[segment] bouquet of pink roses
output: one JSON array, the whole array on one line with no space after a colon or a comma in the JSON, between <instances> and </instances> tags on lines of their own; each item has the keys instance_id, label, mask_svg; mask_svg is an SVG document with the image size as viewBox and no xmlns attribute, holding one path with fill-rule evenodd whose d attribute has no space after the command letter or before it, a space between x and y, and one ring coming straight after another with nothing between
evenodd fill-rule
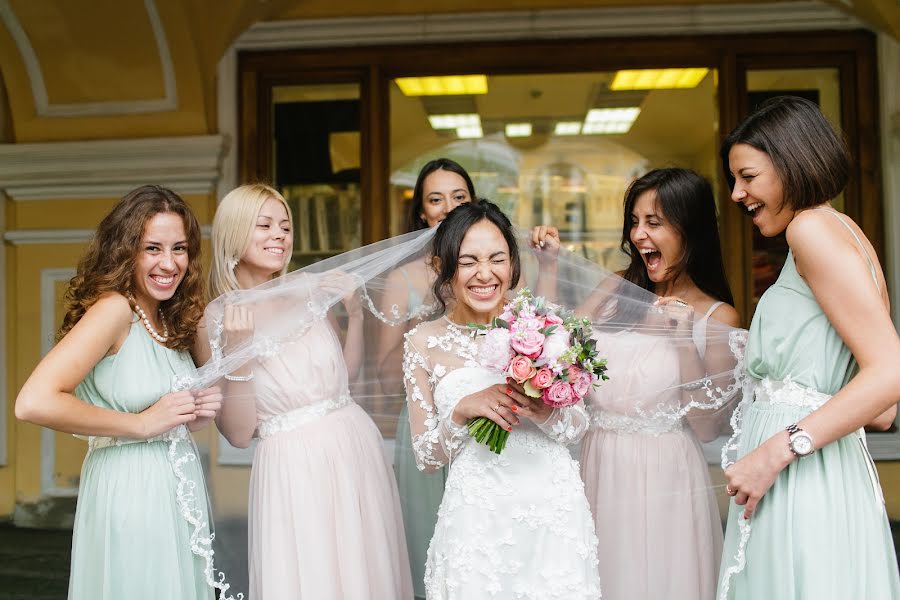
<instances>
[{"instance_id":1,"label":"bouquet of pink roses","mask_svg":"<svg viewBox=\"0 0 900 600\"><path fill-rule=\"evenodd\" d=\"M555 407L569 406L581 401L592 387L600 380L606 380L606 360L599 358L595 340L591 336L591 319L574 317L570 312L538 296L534 296L528 288L523 288L512 301L505 305L500 316L493 321L485 336L480 352L480 361L483 366L503 372L522 386L528 396L542 399L545 404ZM509 432L486 417L479 417L468 422L468 431L480 443L485 443L498 455L505 446Z\"/></svg>"}]
</instances>

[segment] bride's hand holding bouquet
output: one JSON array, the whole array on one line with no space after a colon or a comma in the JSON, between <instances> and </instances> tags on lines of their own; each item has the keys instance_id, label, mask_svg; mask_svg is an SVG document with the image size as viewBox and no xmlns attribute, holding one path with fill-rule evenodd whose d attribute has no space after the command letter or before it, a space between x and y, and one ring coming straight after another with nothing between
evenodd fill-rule
<instances>
[{"instance_id":1,"label":"bride's hand holding bouquet","mask_svg":"<svg viewBox=\"0 0 900 600\"><path fill-rule=\"evenodd\" d=\"M507 374L511 382L507 388L507 395L515 399L520 407L531 414L526 415L539 423L545 422L555 408L571 406L582 400L589 390L602 379L606 379L606 361L598 356L596 341L590 337L591 323L589 319L577 317L540 297L535 297L526 287L506 306L487 331L480 353L480 362L484 366ZM500 454L512 428L500 425L489 415L477 415L468 424L469 433L480 443L486 443L493 452Z\"/></svg>"}]
</instances>

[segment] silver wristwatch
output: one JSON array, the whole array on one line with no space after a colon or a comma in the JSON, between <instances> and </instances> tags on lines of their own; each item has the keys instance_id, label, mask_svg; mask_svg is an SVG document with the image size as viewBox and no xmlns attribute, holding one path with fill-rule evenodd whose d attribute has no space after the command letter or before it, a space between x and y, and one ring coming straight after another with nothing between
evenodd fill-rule
<instances>
[{"instance_id":1,"label":"silver wristwatch","mask_svg":"<svg viewBox=\"0 0 900 600\"><path fill-rule=\"evenodd\" d=\"M789 447L792 453L798 457L803 457L811 454L814 450L814 444L811 436L804 430L799 427L797 422L786 427L789 437Z\"/></svg>"}]
</instances>

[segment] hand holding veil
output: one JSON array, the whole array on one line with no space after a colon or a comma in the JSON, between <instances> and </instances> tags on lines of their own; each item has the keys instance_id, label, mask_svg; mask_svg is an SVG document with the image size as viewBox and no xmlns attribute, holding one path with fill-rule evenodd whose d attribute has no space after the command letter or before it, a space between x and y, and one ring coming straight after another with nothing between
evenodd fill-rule
<instances>
[{"instance_id":1,"label":"hand holding veil","mask_svg":"<svg viewBox=\"0 0 900 600\"><path fill-rule=\"evenodd\" d=\"M245 425L252 431L259 432L285 426L285 419L314 425L316 417L354 401L369 412L389 446L393 443L397 416L405 402L399 347L403 333L421 321L442 317L433 299L430 243L434 230L425 230L387 240L319 262L249 290L229 292L208 305L205 320L211 359L190 376L175 383L180 389L223 385L223 412L231 405L250 402L255 410L241 412L254 421ZM552 269L539 251L531 250L525 236L520 236L522 285L592 321L601 357L607 358L609 380L598 385L587 408L594 426L657 434L681 427L691 427L701 439L712 439L730 432L730 416L740 399L744 332L674 307L657 305L657 296L570 252L561 249ZM234 583L229 593L246 590L248 520L256 518L247 509L249 457L227 458L235 453L221 437L209 449L210 464L206 468L212 507L218 525L215 538L216 566ZM334 341L346 327L348 317L336 306L353 293L358 295L364 314L360 368L350 377L344 360L333 360ZM238 307L253 315L253 334L231 344L224 336L225 313ZM301 347L306 349L302 360L312 365L318 379L284 384L278 394L262 389L264 381L288 381L303 365L283 359ZM253 379L247 380L234 373L253 372ZM339 546L354 546L355 540L341 540ZM298 406L296 396L308 398Z\"/></svg>"}]
</instances>

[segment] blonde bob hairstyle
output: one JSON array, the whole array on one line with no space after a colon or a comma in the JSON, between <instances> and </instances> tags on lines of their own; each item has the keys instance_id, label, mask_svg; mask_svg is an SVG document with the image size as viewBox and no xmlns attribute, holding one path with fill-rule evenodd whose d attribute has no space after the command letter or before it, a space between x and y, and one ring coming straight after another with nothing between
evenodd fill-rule
<instances>
[{"instance_id":1,"label":"blonde bob hairstyle","mask_svg":"<svg viewBox=\"0 0 900 600\"><path fill-rule=\"evenodd\" d=\"M264 184L247 184L234 189L223 198L216 211L212 227L212 255L208 287L210 299L214 299L226 292L240 289L235 274L235 270L241 258L249 247L259 213L264 203L270 198L275 199L283 204L287 212L293 233L293 222L291 210L283 196L276 189ZM288 259L280 275L286 274L289 263Z\"/></svg>"}]
</instances>

